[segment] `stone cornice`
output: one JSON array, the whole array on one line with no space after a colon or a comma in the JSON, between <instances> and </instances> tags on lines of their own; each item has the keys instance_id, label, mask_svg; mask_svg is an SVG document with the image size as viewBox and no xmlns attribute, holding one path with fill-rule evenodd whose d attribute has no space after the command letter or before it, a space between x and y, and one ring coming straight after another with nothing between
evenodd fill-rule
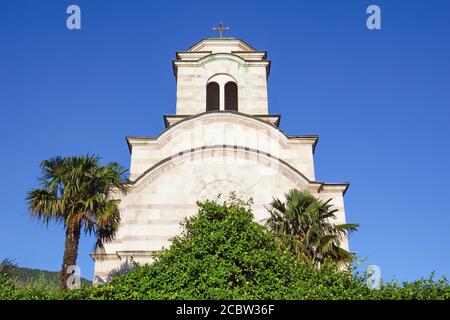
<instances>
[{"instance_id":1,"label":"stone cornice","mask_svg":"<svg viewBox=\"0 0 450 320\"><path fill-rule=\"evenodd\" d=\"M218 54L211 51L199 51L197 52L176 52L176 61L197 61L209 55ZM267 55L266 51L251 52L239 51L232 51L228 53L222 53L225 54L231 54L239 57L247 61L266 61Z\"/></svg>"},{"instance_id":2,"label":"stone cornice","mask_svg":"<svg viewBox=\"0 0 450 320\"><path fill-rule=\"evenodd\" d=\"M240 47L242 51L251 52L256 51L256 49L249 44L243 40L236 38L230 38L226 37L228 38L209 38L203 39L199 41L193 45L188 49L186 51L190 52L201 51L204 46L209 43L211 45L215 46L219 46L226 43L228 44L230 43L234 43Z\"/></svg>"},{"instance_id":3,"label":"stone cornice","mask_svg":"<svg viewBox=\"0 0 450 320\"><path fill-rule=\"evenodd\" d=\"M124 258L145 257L154 257L156 251L145 251L139 250L141 251L117 251L114 253L107 254L105 253L91 253L90 255L94 261L109 260L116 260Z\"/></svg>"},{"instance_id":4,"label":"stone cornice","mask_svg":"<svg viewBox=\"0 0 450 320\"><path fill-rule=\"evenodd\" d=\"M241 117L254 120L271 128L278 131L280 133L287 139L293 141L297 140L311 143L314 152L319 139L319 135L287 135L284 131L270 123L257 117L263 115L251 115L229 110L223 110L221 111L210 111L190 116L186 115L186 117L163 130L159 135L155 137L137 136L127 136L126 139L130 154L131 153L133 144L144 144L150 142L155 142L163 135L167 132L175 128L184 123L200 118L204 116L213 115L223 115L232 114ZM184 117L184 115L177 115L181 117Z\"/></svg>"},{"instance_id":5,"label":"stone cornice","mask_svg":"<svg viewBox=\"0 0 450 320\"><path fill-rule=\"evenodd\" d=\"M177 78L178 68L180 66L194 67L198 66L199 67L209 62L221 59L228 59L237 63L245 67L266 67L267 78L270 74L271 64L271 60L266 60L256 59L252 60L243 58L241 53L241 56L235 52L228 53L224 52L218 52L205 55L202 55L202 57L196 60L192 59L182 60L173 60L172 63L174 75Z\"/></svg>"},{"instance_id":6,"label":"stone cornice","mask_svg":"<svg viewBox=\"0 0 450 320\"><path fill-rule=\"evenodd\" d=\"M194 116L192 115L170 115L164 114L166 115L163 115L164 120L165 128L170 128L168 127L172 126L180 121L188 118ZM250 115L252 116L265 121L278 128L280 123L281 116L280 114L272 115L267 114L263 115L255 114Z\"/></svg>"}]
</instances>

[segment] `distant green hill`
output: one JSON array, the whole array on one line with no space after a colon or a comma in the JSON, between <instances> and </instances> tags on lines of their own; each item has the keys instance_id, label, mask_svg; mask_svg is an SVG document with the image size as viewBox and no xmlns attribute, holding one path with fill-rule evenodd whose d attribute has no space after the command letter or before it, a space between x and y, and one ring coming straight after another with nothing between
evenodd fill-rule
<instances>
[{"instance_id":1,"label":"distant green hill","mask_svg":"<svg viewBox=\"0 0 450 320\"><path fill-rule=\"evenodd\" d=\"M24 285L37 281L45 280L45 281L52 285L59 286L59 272L50 271L30 268L13 266L9 272L15 277L16 277L19 282ZM90 285L92 282L84 278L81 278L81 283L84 285Z\"/></svg>"}]
</instances>

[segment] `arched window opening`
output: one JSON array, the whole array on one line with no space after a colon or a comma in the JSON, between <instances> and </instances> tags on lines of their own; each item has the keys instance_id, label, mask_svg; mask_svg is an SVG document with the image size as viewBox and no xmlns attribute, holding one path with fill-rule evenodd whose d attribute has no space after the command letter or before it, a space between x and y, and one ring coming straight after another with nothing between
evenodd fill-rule
<instances>
[{"instance_id":1,"label":"arched window opening","mask_svg":"<svg viewBox=\"0 0 450 320\"><path fill-rule=\"evenodd\" d=\"M220 92L219 84L215 82L211 82L207 84L206 103L206 111L212 111L219 110L220 106L220 95L219 90Z\"/></svg>"},{"instance_id":2,"label":"arched window opening","mask_svg":"<svg viewBox=\"0 0 450 320\"><path fill-rule=\"evenodd\" d=\"M238 111L238 88L236 83L231 81L225 84L225 110L231 110Z\"/></svg>"}]
</instances>

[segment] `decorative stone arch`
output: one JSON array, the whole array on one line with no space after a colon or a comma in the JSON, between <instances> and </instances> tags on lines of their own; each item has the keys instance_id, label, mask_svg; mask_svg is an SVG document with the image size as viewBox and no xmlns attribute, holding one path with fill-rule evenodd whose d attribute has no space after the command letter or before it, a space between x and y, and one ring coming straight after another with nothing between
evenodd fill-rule
<instances>
[{"instance_id":1,"label":"decorative stone arch","mask_svg":"<svg viewBox=\"0 0 450 320\"><path fill-rule=\"evenodd\" d=\"M162 160L147 170L134 181L134 191L139 192L149 184L155 181L162 175L177 166L200 159L217 158L224 158L231 157L237 160L242 159L252 161L263 168L267 168L271 170L266 172L267 174L282 175L291 181L293 186L297 187L303 190L308 190L315 193L319 191L321 183L311 181L300 172L284 161L265 152L245 147L226 145L216 145L212 146L205 146L186 150L175 154ZM200 187L197 187L193 192L200 190L205 184ZM241 183L243 180L239 180Z\"/></svg>"},{"instance_id":2,"label":"decorative stone arch","mask_svg":"<svg viewBox=\"0 0 450 320\"><path fill-rule=\"evenodd\" d=\"M277 127L256 117L232 111L221 111L219 112L206 112L180 120L169 127L157 137L127 137L127 139L132 156L131 178L135 179L151 166L155 164L160 160L179 152L198 147L220 144L243 146L266 152L277 158L281 158L299 170L310 179L314 180L314 168L308 161L291 161L296 151L305 154L304 158L312 157L318 136L288 136ZM159 156L150 162L146 160L144 165L135 160L146 154L155 154Z\"/></svg>"},{"instance_id":3,"label":"decorative stone arch","mask_svg":"<svg viewBox=\"0 0 450 320\"><path fill-rule=\"evenodd\" d=\"M261 222L268 217L266 207L271 202L272 197L283 198L284 193L294 188L317 195L320 191L323 183L308 180L303 174L282 160L264 152L244 147L224 145L216 145L191 149L180 152L163 160L151 167L135 180L133 190L126 197L125 204L143 203L144 202L153 207L152 203L163 202L169 204L178 203L174 208L190 208L187 213L191 214L195 213L195 202L206 198L213 199L220 193L224 199L228 198L229 192L234 191L244 200L252 197L254 201L253 208L255 216L255 221ZM213 176L218 172L231 173L231 176L221 175ZM170 215L170 211L161 214Z\"/></svg>"},{"instance_id":4,"label":"decorative stone arch","mask_svg":"<svg viewBox=\"0 0 450 320\"><path fill-rule=\"evenodd\" d=\"M240 67L244 66L247 62L242 58L234 54L230 53L216 53L204 57L198 60L197 63L203 66L210 63L220 60L227 60L235 63Z\"/></svg>"},{"instance_id":5,"label":"decorative stone arch","mask_svg":"<svg viewBox=\"0 0 450 320\"><path fill-rule=\"evenodd\" d=\"M287 143L289 137L280 129L263 120L242 113L231 111L226 111L224 112L206 112L192 116L182 120L167 128L158 136L152 139L157 141L160 144L173 140L175 136L179 135L180 131L187 132L198 124L203 123L203 125L210 122L214 123L221 120L226 121L230 121L230 123L237 123L245 127L264 130L273 134L274 138L285 146ZM305 136L305 138L317 139L317 136Z\"/></svg>"},{"instance_id":6,"label":"decorative stone arch","mask_svg":"<svg viewBox=\"0 0 450 320\"><path fill-rule=\"evenodd\" d=\"M213 81L217 82L222 85L229 81L234 81L232 82L238 83L237 79L235 77L228 73L222 72L218 72L208 77L206 83L209 83ZM216 79L220 76L223 76L224 81L223 79L222 81Z\"/></svg>"}]
</instances>

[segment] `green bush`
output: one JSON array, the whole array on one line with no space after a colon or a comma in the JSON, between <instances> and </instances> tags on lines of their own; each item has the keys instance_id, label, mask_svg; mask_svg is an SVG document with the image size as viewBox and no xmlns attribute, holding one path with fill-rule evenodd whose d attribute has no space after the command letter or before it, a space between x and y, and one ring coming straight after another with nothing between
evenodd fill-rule
<instances>
[{"instance_id":1,"label":"green bush","mask_svg":"<svg viewBox=\"0 0 450 320\"><path fill-rule=\"evenodd\" d=\"M182 233L173 239L171 247L158 254L156 262L151 265L138 266L125 275L119 276L105 285L93 286L62 293L43 290L37 293L35 288L24 288L16 287L6 278L0 282L0 298L19 299L450 299L450 291L448 281L444 279L436 281L432 279L420 280L400 286L394 282L385 284L378 290L370 290L366 285L367 275L357 275L349 271L338 271L332 265L326 264L319 270L308 264L300 264L289 252L281 252L276 246L272 235L263 227L253 221L253 215L248 204L232 198L231 201L220 204L214 201L207 201L199 204L200 209L197 215L185 220Z\"/></svg>"},{"instance_id":2,"label":"green bush","mask_svg":"<svg viewBox=\"0 0 450 320\"><path fill-rule=\"evenodd\" d=\"M437 282L420 280L400 287L390 283L383 286L378 290L370 290L366 285L366 275L359 276L347 271L338 271L331 265L326 264L319 270L308 264L300 264L290 253L279 251L271 234L263 227L253 221L253 216L248 203L232 198L230 202L222 204L212 201L207 201L199 204L200 209L197 215L184 221L182 234L174 238L171 247L159 254L155 263L136 268L126 275L118 277L108 284L74 292L69 298L96 299L428 299L449 298L449 287L446 279Z\"/></svg>"},{"instance_id":3,"label":"green bush","mask_svg":"<svg viewBox=\"0 0 450 320\"><path fill-rule=\"evenodd\" d=\"M126 275L117 278L107 285L88 291L88 298L127 299L263 299L284 299L295 282L296 266L295 258L289 254L278 251L271 236L263 227L252 221L253 215L247 205L237 200L231 202L223 205L209 201L199 204L200 209L197 215L185 221L183 234L172 239L171 248L159 254L154 264L136 268Z\"/></svg>"}]
</instances>

